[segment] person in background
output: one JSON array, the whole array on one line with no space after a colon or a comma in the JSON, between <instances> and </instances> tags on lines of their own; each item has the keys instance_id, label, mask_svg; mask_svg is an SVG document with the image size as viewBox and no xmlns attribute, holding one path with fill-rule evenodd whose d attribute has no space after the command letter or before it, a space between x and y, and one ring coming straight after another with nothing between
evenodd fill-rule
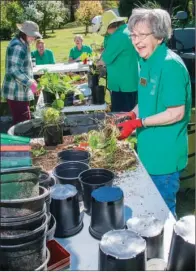
<instances>
[{"instance_id":1,"label":"person in background","mask_svg":"<svg viewBox=\"0 0 196 272\"><path fill-rule=\"evenodd\" d=\"M53 52L50 50L45 48L45 43L43 39L40 39L36 40L36 50L32 52L31 53L31 57L34 58L35 58L36 64L37 65L51 64L55 64L55 58Z\"/></svg>"},{"instance_id":2,"label":"person in background","mask_svg":"<svg viewBox=\"0 0 196 272\"><path fill-rule=\"evenodd\" d=\"M129 111L136 105L137 101L138 72L138 63L137 54L135 49L129 36L129 32L127 26L128 25L124 22L128 19L124 17L119 17L111 10L110 10L103 13L101 26L98 33L104 36L104 51L102 52L101 59L96 65L105 65L107 70L107 80L108 88L111 92L111 111L116 112Z\"/></svg>"},{"instance_id":3,"label":"person in background","mask_svg":"<svg viewBox=\"0 0 196 272\"><path fill-rule=\"evenodd\" d=\"M130 113L124 114L131 119L118 125L121 132L120 139L126 139L136 128L137 134L137 148L139 157L153 181L166 203L171 212L175 215L176 201L176 194L179 189L179 180L180 172L187 166L188 152L188 143L187 126L190 118L191 108L191 87L189 74L181 58L167 47L165 42L172 36L171 19L167 11L160 9L134 9L128 23L131 37L134 45L141 58L138 91L138 103Z\"/></svg>"},{"instance_id":4,"label":"person in background","mask_svg":"<svg viewBox=\"0 0 196 272\"><path fill-rule=\"evenodd\" d=\"M41 38L41 34L39 32L39 28L37 24L31 21L26 21L22 24L17 24L17 28L19 29L19 33L11 40L7 48L6 55L6 60L5 75L4 80L2 86L2 97L6 98L13 118L13 123L16 124L23 121L28 120L31 118L30 114L29 101L34 99L34 95L37 91L37 84L33 77L33 70L30 49L30 44L34 42L37 37Z\"/></svg>"},{"instance_id":5,"label":"person in background","mask_svg":"<svg viewBox=\"0 0 196 272\"><path fill-rule=\"evenodd\" d=\"M69 63L75 62L79 62L80 61L80 57L82 54L83 53L92 54L92 50L90 46L84 45L83 44L83 39L82 35L76 35L74 39L74 41L76 45L77 46L73 47L70 51L69 58Z\"/></svg>"}]
</instances>

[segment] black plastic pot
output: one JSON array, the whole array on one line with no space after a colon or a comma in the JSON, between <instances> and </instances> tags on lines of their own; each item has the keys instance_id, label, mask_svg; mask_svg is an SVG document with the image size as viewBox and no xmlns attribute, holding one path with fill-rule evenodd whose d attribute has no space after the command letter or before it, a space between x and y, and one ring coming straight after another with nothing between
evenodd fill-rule
<instances>
[{"instance_id":1,"label":"black plastic pot","mask_svg":"<svg viewBox=\"0 0 196 272\"><path fill-rule=\"evenodd\" d=\"M61 124L55 125L50 125L44 128L44 132L43 134L46 147L47 146L55 146L63 143L63 129L64 125L62 122Z\"/></svg>"},{"instance_id":2,"label":"black plastic pot","mask_svg":"<svg viewBox=\"0 0 196 272\"><path fill-rule=\"evenodd\" d=\"M12 245L1 245L0 250L0 270L3 271L32 271L34 270L43 264L46 258L46 233L43 234L43 235L38 238L26 243L22 243L18 239L18 244Z\"/></svg>"},{"instance_id":3,"label":"black plastic pot","mask_svg":"<svg viewBox=\"0 0 196 272\"><path fill-rule=\"evenodd\" d=\"M134 217L128 220L126 224L128 229L137 232L140 236L146 240L147 248L147 259L158 258L160 259L164 257L163 254L163 238L164 226L162 222L152 216L143 216L139 217Z\"/></svg>"},{"instance_id":4,"label":"black plastic pot","mask_svg":"<svg viewBox=\"0 0 196 272\"><path fill-rule=\"evenodd\" d=\"M146 265L146 244L145 240L136 233L129 230L114 230L110 231L103 235L102 239L99 245L99 265L98 270L101 271L145 271Z\"/></svg>"},{"instance_id":5,"label":"black plastic pot","mask_svg":"<svg viewBox=\"0 0 196 272\"><path fill-rule=\"evenodd\" d=\"M195 216L191 215L193 216L186 216L182 218L178 221L176 223L174 226L172 238L169 255L168 259L167 270L170 271L195 271Z\"/></svg>"},{"instance_id":6,"label":"black plastic pot","mask_svg":"<svg viewBox=\"0 0 196 272\"><path fill-rule=\"evenodd\" d=\"M43 90L43 95L44 103L47 105L51 105L55 100L56 99L54 94L44 91Z\"/></svg>"},{"instance_id":7,"label":"black plastic pot","mask_svg":"<svg viewBox=\"0 0 196 272\"><path fill-rule=\"evenodd\" d=\"M101 239L102 235L111 230L119 229L123 229L125 225L124 206L124 200L123 191L118 187L111 187L106 186L96 189L91 193L92 198L91 221L89 229L90 234L97 239Z\"/></svg>"},{"instance_id":8,"label":"black plastic pot","mask_svg":"<svg viewBox=\"0 0 196 272\"><path fill-rule=\"evenodd\" d=\"M42 216L26 221L15 222L9 223L1 223L0 226L1 235L0 236L0 244L3 246L11 246L29 242L33 241L46 233L47 229L47 218L48 220L46 213Z\"/></svg>"},{"instance_id":9,"label":"black plastic pot","mask_svg":"<svg viewBox=\"0 0 196 272\"><path fill-rule=\"evenodd\" d=\"M94 74L94 75L90 73L88 73L88 87L91 88L92 88L98 85L99 79L99 75L98 74Z\"/></svg>"},{"instance_id":10,"label":"black plastic pot","mask_svg":"<svg viewBox=\"0 0 196 272\"><path fill-rule=\"evenodd\" d=\"M37 271L47 271L47 264L49 263L50 257L50 250L49 252L48 248L46 248L46 258L43 264L34 270Z\"/></svg>"},{"instance_id":11,"label":"black plastic pot","mask_svg":"<svg viewBox=\"0 0 196 272\"><path fill-rule=\"evenodd\" d=\"M47 196L48 196L50 192L46 189L45 188L40 186L39 189L39 196L35 197L22 199L6 200L1 200L0 205L0 210L1 220L7 218L13 218L17 219L19 217L23 217L32 215L37 212L39 212L43 210L45 206L45 200Z\"/></svg>"},{"instance_id":12,"label":"black plastic pot","mask_svg":"<svg viewBox=\"0 0 196 272\"><path fill-rule=\"evenodd\" d=\"M64 102L64 106L72 106L73 104L74 96L74 92L71 92L67 94Z\"/></svg>"},{"instance_id":13,"label":"black plastic pot","mask_svg":"<svg viewBox=\"0 0 196 272\"><path fill-rule=\"evenodd\" d=\"M91 89L92 91L92 102L93 104L97 104L100 105L105 103L105 87L103 86L96 86Z\"/></svg>"},{"instance_id":14,"label":"black plastic pot","mask_svg":"<svg viewBox=\"0 0 196 272\"><path fill-rule=\"evenodd\" d=\"M59 184L69 184L74 185L77 189L79 193L79 199L82 200L82 192L81 185L78 178L80 174L81 173L85 170L89 169L89 166L86 164L82 162L77 162L65 162L58 165L54 168L53 173Z\"/></svg>"},{"instance_id":15,"label":"black plastic pot","mask_svg":"<svg viewBox=\"0 0 196 272\"><path fill-rule=\"evenodd\" d=\"M77 233L82 229L83 225L83 217L80 213L79 203L78 196L78 191L77 191L75 186L68 184L65 185L57 184L51 188L51 195L52 199L51 204L51 212L55 218L56 220L56 226L55 237L59 237L59 238L72 236L73 235Z\"/></svg>"},{"instance_id":16,"label":"black plastic pot","mask_svg":"<svg viewBox=\"0 0 196 272\"><path fill-rule=\"evenodd\" d=\"M47 189L48 189L56 183L54 177L53 179L49 173L45 171L41 171L39 177L39 185L46 188Z\"/></svg>"},{"instance_id":17,"label":"black plastic pot","mask_svg":"<svg viewBox=\"0 0 196 272\"><path fill-rule=\"evenodd\" d=\"M53 239L54 237L55 232L56 228L56 220L54 216L52 214L49 222L49 224L47 233L47 237L46 240L48 241Z\"/></svg>"},{"instance_id":18,"label":"black plastic pot","mask_svg":"<svg viewBox=\"0 0 196 272\"><path fill-rule=\"evenodd\" d=\"M89 164L90 157L90 153L87 151L82 150L66 149L68 150L64 150L58 153L58 160L61 162L66 162L73 161L82 162L88 164Z\"/></svg>"},{"instance_id":19,"label":"black plastic pot","mask_svg":"<svg viewBox=\"0 0 196 272\"><path fill-rule=\"evenodd\" d=\"M81 184L83 193L84 208L86 213L90 214L91 212L91 194L93 190L98 188L102 186L112 186L113 182L115 176L114 173L106 169L97 168L95 169L89 169L83 172L79 175L79 180Z\"/></svg>"}]
</instances>

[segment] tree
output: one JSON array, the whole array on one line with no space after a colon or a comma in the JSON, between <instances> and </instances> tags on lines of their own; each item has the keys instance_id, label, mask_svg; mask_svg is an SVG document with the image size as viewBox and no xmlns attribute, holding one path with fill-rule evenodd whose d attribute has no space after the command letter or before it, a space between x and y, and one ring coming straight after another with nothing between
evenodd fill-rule
<instances>
[{"instance_id":1,"label":"tree","mask_svg":"<svg viewBox=\"0 0 196 272\"><path fill-rule=\"evenodd\" d=\"M126 17L130 17L132 10L134 7L134 5L136 1L134 0L120 0L119 7L119 12L120 16Z\"/></svg>"},{"instance_id":2,"label":"tree","mask_svg":"<svg viewBox=\"0 0 196 272\"><path fill-rule=\"evenodd\" d=\"M80 0L64 0L64 5L69 7L70 13L70 21L73 22L75 21L75 13L80 3Z\"/></svg>"},{"instance_id":3,"label":"tree","mask_svg":"<svg viewBox=\"0 0 196 272\"><path fill-rule=\"evenodd\" d=\"M84 24L85 26L85 36L88 32L88 28L91 24L91 20L97 15L99 15L103 13L103 10L100 1L82 1L81 3L80 1L80 6L76 12L76 17L77 21L78 21Z\"/></svg>"},{"instance_id":4,"label":"tree","mask_svg":"<svg viewBox=\"0 0 196 272\"><path fill-rule=\"evenodd\" d=\"M115 8L118 8L119 2L119 0L112 1L110 0L102 0L101 4L103 9L103 10L107 10Z\"/></svg>"},{"instance_id":5,"label":"tree","mask_svg":"<svg viewBox=\"0 0 196 272\"><path fill-rule=\"evenodd\" d=\"M14 1L12 2L8 2L6 6L5 14L6 20L10 22L11 27L11 31L14 32L16 31L16 25L17 23L21 23L22 21L21 22L21 17L23 13L23 9L20 5L18 1Z\"/></svg>"}]
</instances>

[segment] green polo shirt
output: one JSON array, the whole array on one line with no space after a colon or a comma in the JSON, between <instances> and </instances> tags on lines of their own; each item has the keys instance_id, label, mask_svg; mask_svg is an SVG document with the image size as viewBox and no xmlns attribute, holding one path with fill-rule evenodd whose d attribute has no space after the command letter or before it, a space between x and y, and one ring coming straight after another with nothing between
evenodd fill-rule
<instances>
[{"instance_id":1,"label":"green polo shirt","mask_svg":"<svg viewBox=\"0 0 196 272\"><path fill-rule=\"evenodd\" d=\"M129 31L126 24L120 26L116 31L105 39L104 42L105 49L102 55L102 59L106 65L107 71L108 88L112 91L116 91L129 92L137 91L138 83L138 65L137 54L130 39L129 35Z\"/></svg>"},{"instance_id":2,"label":"green polo shirt","mask_svg":"<svg viewBox=\"0 0 196 272\"><path fill-rule=\"evenodd\" d=\"M70 51L69 58L72 58L74 60L81 56L83 52L84 53L92 54L92 50L90 46L84 45L83 45L80 51L77 46L73 47Z\"/></svg>"},{"instance_id":3,"label":"green polo shirt","mask_svg":"<svg viewBox=\"0 0 196 272\"><path fill-rule=\"evenodd\" d=\"M44 53L41 57L40 55L38 51L39 50L36 50L32 52L31 53L31 57L36 59L36 65L52 64L55 64L55 59L52 51L48 49L46 49L45 48Z\"/></svg>"},{"instance_id":4,"label":"green polo shirt","mask_svg":"<svg viewBox=\"0 0 196 272\"><path fill-rule=\"evenodd\" d=\"M185 105L185 114L183 119L176 123L168 125L143 128L137 129L138 141L138 155L149 174L156 175L160 175L169 174L174 172L183 170L186 167L188 155L188 145L187 126L190 118L191 108L191 88L189 74L181 58L169 49L168 49L164 43L159 45L149 59L145 60L141 59L140 62L141 69L138 90L138 95L139 117L143 118L163 112L169 107Z\"/></svg>"}]
</instances>

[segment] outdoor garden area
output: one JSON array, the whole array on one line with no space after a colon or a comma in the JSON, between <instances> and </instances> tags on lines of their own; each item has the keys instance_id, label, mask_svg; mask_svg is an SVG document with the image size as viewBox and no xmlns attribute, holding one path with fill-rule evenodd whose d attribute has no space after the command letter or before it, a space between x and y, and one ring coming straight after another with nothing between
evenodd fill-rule
<instances>
[{"instance_id":1,"label":"outdoor garden area","mask_svg":"<svg viewBox=\"0 0 196 272\"><path fill-rule=\"evenodd\" d=\"M2 28L1 33L1 81L0 114L1 154L0 211L0 240L3 250L0 254L0 270L5 271L29 271L87 270L126 271L163 270L173 271L191 270L195 261L195 240L193 230L195 223L195 41L195 3L191 0L160 0L154 1L110 0L94 1L68 0L57 1L19 0L1 1ZM157 174L150 174L145 164L150 165L152 154L156 154L157 141L152 142L150 134L146 134L145 144L150 156L139 158L145 153L137 148L143 130L149 130L144 123L148 117L142 118L135 111L113 110L113 95L108 86L112 82L108 78L112 64L106 59L104 64L104 55L111 39L98 33L104 25L104 14L111 10L114 17L114 23L130 18L133 8L161 8L169 12L174 32L172 38L166 42L167 46L183 59L190 78L191 116L187 126L188 144L188 165L179 174L180 181L176 199L176 212L164 200L164 195L153 179ZM2 90L6 73L6 53L19 28L16 24L22 24L26 21L35 21L42 36L29 45L30 50L33 79L36 83L36 89L34 93L34 99L29 102L30 118L15 124L9 98L5 98ZM37 64L32 53L38 51L38 40L45 49L53 53L54 63ZM71 54L72 49L77 50L77 38L82 44L81 48L88 47L91 51L82 53L74 59ZM173 152L179 153L175 148L168 157L160 158L160 164L172 164ZM165 135L165 139L159 134L161 145L160 150L168 149L169 137ZM125 122L138 123L125 137ZM92 29L97 25L92 23L92 19L97 16L101 18L98 32ZM147 88L148 84L144 76L139 79L140 88ZM162 190L170 190L172 195L174 188L167 183ZM119 29L123 26L116 24L111 36ZM159 163L153 158L156 172L159 168ZM143 49L139 49L137 55L139 61L139 55ZM111 59L116 54L112 50ZM118 78L118 72L112 76ZM21 69L19 64L16 69Z\"/></svg>"}]
</instances>

